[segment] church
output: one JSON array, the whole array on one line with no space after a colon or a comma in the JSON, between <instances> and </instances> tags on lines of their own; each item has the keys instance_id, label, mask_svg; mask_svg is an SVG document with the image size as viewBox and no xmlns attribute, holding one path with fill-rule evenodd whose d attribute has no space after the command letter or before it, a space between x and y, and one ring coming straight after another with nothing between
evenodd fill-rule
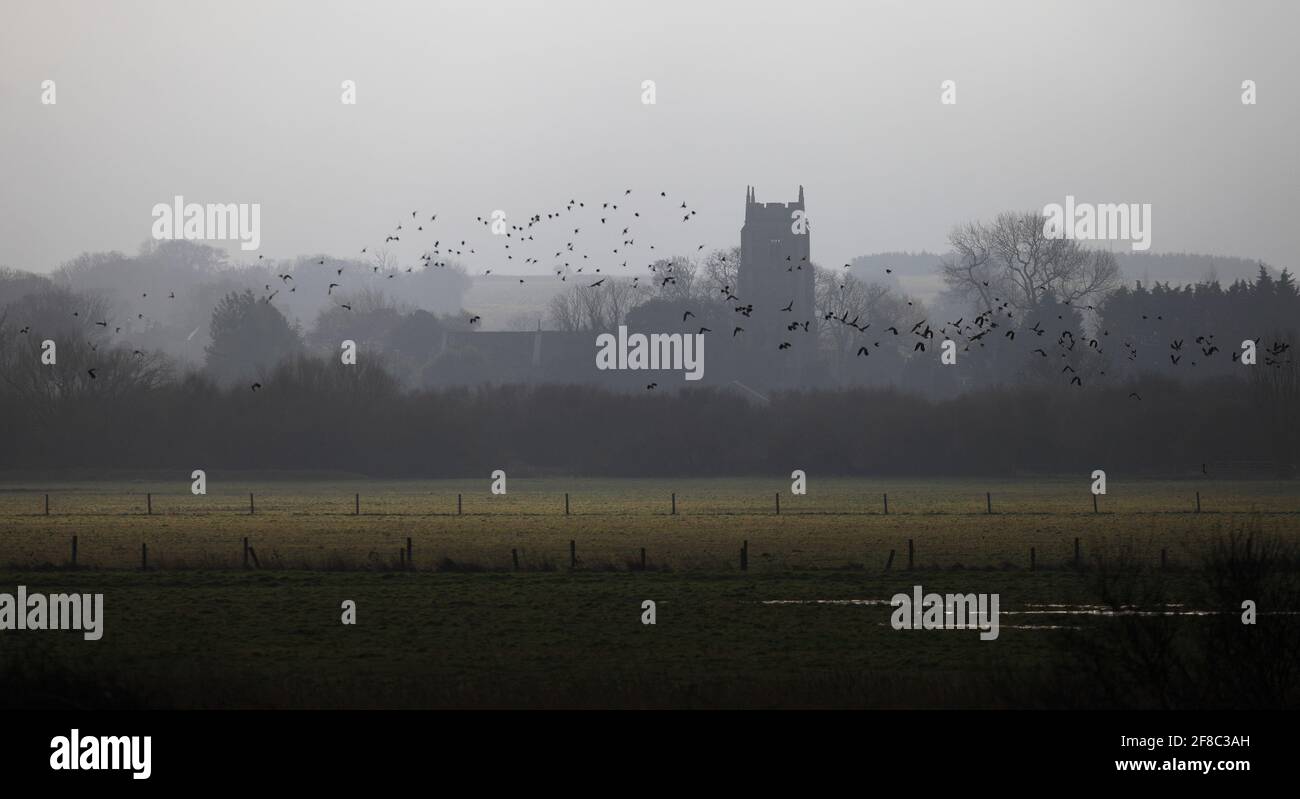
<instances>
[{"instance_id":1,"label":"church","mask_svg":"<svg viewBox=\"0 0 1300 799\"><path fill-rule=\"evenodd\" d=\"M761 370L765 364L774 371L769 382L795 382L814 360L817 322L815 307L815 279L810 250L810 237L803 189L800 185L796 201L759 203L754 187L747 187L744 223L741 229L741 256L736 293L741 304L754 306L754 313L744 321L746 340L755 358L751 365ZM783 354L778 348L785 342L798 343ZM791 324L806 324L808 328L791 330Z\"/></svg>"}]
</instances>

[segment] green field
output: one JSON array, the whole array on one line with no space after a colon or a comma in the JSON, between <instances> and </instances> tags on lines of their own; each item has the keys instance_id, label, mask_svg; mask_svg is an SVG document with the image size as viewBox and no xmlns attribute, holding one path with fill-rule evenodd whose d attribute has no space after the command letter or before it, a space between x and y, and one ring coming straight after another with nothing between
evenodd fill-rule
<instances>
[{"instance_id":1,"label":"green field","mask_svg":"<svg viewBox=\"0 0 1300 799\"><path fill-rule=\"evenodd\" d=\"M1250 517L1266 532L1295 536L1300 530L1300 485L1278 481L1125 481L1113 477L1094 514L1088 479L981 480L810 479L808 495L791 496L789 481L756 479L625 480L603 479L510 479L506 496L491 496L488 481L258 480L211 476L207 496L191 496L188 480L30 484L0 483L0 563L18 569L67 564L72 536L78 537L78 565L93 568L139 568L141 544L148 544L150 565L165 569L226 568L242 565L242 539L248 537L262 566L311 569L394 568L409 536L416 569L431 569L447 560L473 568L512 569L515 549L522 569L569 568L569 542L574 540L582 569L627 569L645 547L651 568L721 571L738 569L738 549L749 540L751 571L814 568L882 568L893 548L898 566L912 538L917 567L1028 567L1031 546L1041 567L1051 567L1073 559L1074 538L1080 538L1085 557L1120 543L1178 562L1187 545ZM152 494L153 515L146 515L147 494ZM670 514L672 493L677 495L677 515ZM776 513L775 493L781 492L781 514ZM254 513L249 514L249 493L254 493Z\"/></svg>"},{"instance_id":2,"label":"green field","mask_svg":"<svg viewBox=\"0 0 1300 799\"><path fill-rule=\"evenodd\" d=\"M1099 567L1123 553L1142 566L1144 601L1199 603L1194 549L1237 530L1293 542L1300 538L1300 493L1293 482L1113 480L1094 514L1087 480L811 480L808 496L791 497L787 480L510 480L507 496L490 496L487 481L418 481L222 479L212 474L207 497L190 496L187 482L0 483L0 591L104 592L105 637L90 643L74 632L0 631L0 678L9 704L87 707L726 706L1000 707L1067 703L1060 676L1071 671L1066 637L1081 629L1106 632L1132 622L1094 615ZM902 631L890 627L888 599L918 583L927 591L1000 593L1003 616L999 640L985 643L974 630ZM242 537L255 546L258 568L242 570ZM342 601L357 602L357 625L340 624ZM643 600L657 602L657 624L640 623ZM749 570L741 572L738 551L749 541ZM149 544L149 570L140 570L140 543ZM79 540L77 569L69 563L73 535ZM410 536L414 569L400 560ZM915 542L915 567L908 571L907 540ZM1073 562L1074 538L1081 539L1081 570ZM577 542L578 566L570 568L569 541ZM1209 617L1177 620L1186 626L1212 623Z\"/></svg>"}]
</instances>

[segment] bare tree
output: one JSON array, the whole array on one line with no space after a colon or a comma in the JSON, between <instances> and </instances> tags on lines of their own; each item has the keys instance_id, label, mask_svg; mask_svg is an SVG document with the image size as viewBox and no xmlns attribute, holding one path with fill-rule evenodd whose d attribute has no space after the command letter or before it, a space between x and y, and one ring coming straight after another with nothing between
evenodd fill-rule
<instances>
[{"instance_id":1,"label":"bare tree","mask_svg":"<svg viewBox=\"0 0 1300 799\"><path fill-rule=\"evenodd\" d=\"M631 281L607 277L599 285L581 284L572 286L568 291L555 295L548 304L548 316L551 326L561 331L584 331L607 330L625 322L629 311L645 298L646 290L639 286L634 286Z\"/></svg>"},{"instance_id":2,"label":"bare tree","mask_svg":"<svg viewBox=\"0 0 1300 799\"><path fill-rule=\"evenodd\" d=\"M820 342L837 374L845 375L847 366L857 355L858 347L868 344L864 330L869 324L879 331L899 323L906 300L884 285L864 282L849 273L817 268L815 274L815 287L817 310L822 320L820 327Z\"/></svg>"},{"instance_id":3,"label":"bare tree","mask_svg":"<svg viewBox=\"0 0 1300 799\"><path fill-rule=\"evenodd\" d=\"M738 279L741 251L740 247L736 246L726 250L715 250L709 253L702 264L703 281L706 285L705 290L715 297L727 288L734 292L738 283Z\"/></svg>"},{"instance_id":4,"label":"bare tree","mask_svg":"<svg viewBox=\"0 0 1300 799\"><path fill-rule=\"evenodd\" d=\"M1095 304L1099 297L1119 285L1119 265L1111 252L1084 247L1076 240L1049 237L1044 233L1045 217L1035 212L1001 214L990 224L975 222L955 228L948 237L954 253L942 261L943 277L948 286L976 304L980 310L993 308L1005 300L1019 313L1025 313L1046 298L1076 304L1091 301Z\"/></svg>"}]
</instances>

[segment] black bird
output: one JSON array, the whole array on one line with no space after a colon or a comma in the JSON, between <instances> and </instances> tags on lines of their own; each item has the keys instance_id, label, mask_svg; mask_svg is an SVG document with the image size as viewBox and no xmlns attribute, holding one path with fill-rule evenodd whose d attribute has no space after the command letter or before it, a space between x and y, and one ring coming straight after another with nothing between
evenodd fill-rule
<instances>
[{"instance_id":1,"label":"black bird","mask_svg":"<svg viewBox=\"0 0 1300 799\"><path fill-rule=\"evenodd\" d=\"M736 327L733 331L733 337L740 332L743 332L744 328L742 327Z\"/></svg>"},{"instance_id":2,"label":"black bird","mask_svg":"<svg viewBox=\"0 0 1300 799\"><path fill-rule=\"evenodd\" d=\"M251 390L255 392L261 388L262 384L259 382L254 382L251 386Z\"/></svg>"},{"instance_id":3,"label":"black bird","mask_svg":"<svg viewBox=\"0 0 1300 799\"><path fill-rule=\"evenodd\" d=\"M92 380L96 379L96 368L91 368L87 370L89 376Z\"/></svg>"}]
</instances>

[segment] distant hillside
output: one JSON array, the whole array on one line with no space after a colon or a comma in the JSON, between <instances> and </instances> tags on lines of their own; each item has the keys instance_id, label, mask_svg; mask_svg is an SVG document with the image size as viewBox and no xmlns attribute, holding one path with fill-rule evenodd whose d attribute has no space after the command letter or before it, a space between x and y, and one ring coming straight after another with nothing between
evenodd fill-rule
<instances>
[{"instance_id":1,"label":"distant hillside","mask_svg":"<svg viewBox=\"0 0 1300 799\"><path fill-rule=\"evenodd\" d=\"M558 293L572 285L549 275L472 275L472 282L463 299L464 309L470 313L482 316L482 330L536 330L538 318L545 328L548 302Z\"/></svg>"},{"instance_id":2,"label":"distant hillside","mask_svg":"<svg viewBox=\"0 0 1300 799\"><path fill-rule=\"evenodd\" d=\"M1217 278L1219 282L1225 286L1239 279L1252 280L1258 273L1259 261L1237 257L1182 253L1169 253L1153 254L1147 253L1117 252L1118 261L1127 282L1140 281L1148 285L1156 282L1176 284L1198 283ZM1280 267L1265 265L1275 278L1280 274Z\"/></svg>"}]
</instances>

